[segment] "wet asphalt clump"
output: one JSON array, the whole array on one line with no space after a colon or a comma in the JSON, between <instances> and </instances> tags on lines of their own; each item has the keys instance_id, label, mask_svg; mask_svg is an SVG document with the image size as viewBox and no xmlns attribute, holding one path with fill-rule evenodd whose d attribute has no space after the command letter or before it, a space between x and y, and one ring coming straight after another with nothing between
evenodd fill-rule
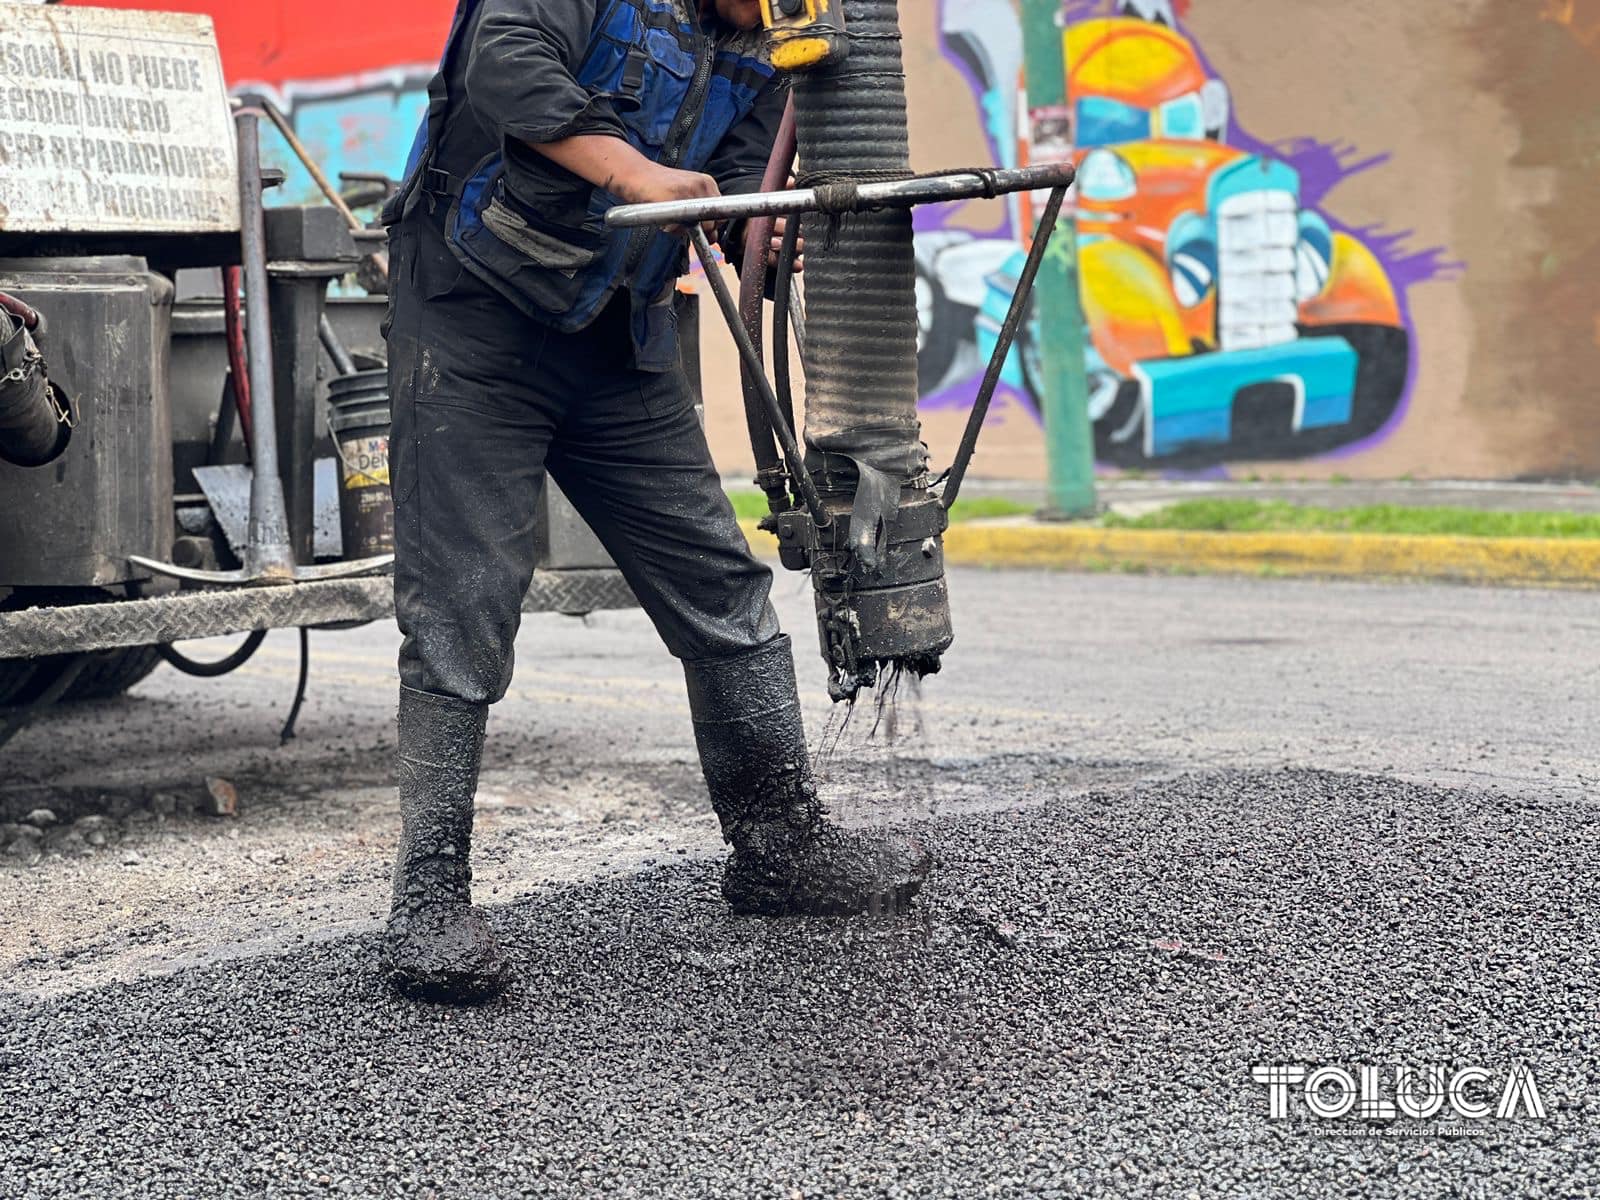
<instances>
[{"instance_id":1,"label":"wet asphalt clump","mask_svg":"<svg viewBox=\"0 0 1600 1200\"><path fill-rule=\"evenodd\" d=\"M1600 1106L1593 1053L1600 834L1592 808L1313 772L1193 775L1073 796L1030 811L942 818L924 831L942 864L911 913L864 921L731 918L719 901L714 860L547 892L490 914L520 977L510 994L480 1009L452 1010L396 1002L377 978L375 935L41 1002L0 1001L0 1195L636 1195L640 1196L1575 1195L1600 1187ZM1474 1136L1441 1136L1430 1122L1319 1121L1297 1099L1289 1120L1272 1122L1251 1065L1277 1063L1530 1065L1550 1113L1545 1120L1461 1122Z\"/></svg>"}]
</instances>

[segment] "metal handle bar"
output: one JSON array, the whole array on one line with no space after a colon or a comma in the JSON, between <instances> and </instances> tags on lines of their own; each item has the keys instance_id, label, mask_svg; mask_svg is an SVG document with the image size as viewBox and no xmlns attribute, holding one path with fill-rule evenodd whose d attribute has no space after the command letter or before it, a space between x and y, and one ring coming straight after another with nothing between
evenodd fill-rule
<instances>
[{"instance_id":1,"label":"metal handle bar","mask_svg":"<svg viewBox=\"0 0 1600 1200\"><path fill-rule=\"evenodd\" d=\"M1017 192L1070 187L1076 171L1070 163L1053 163L1017 169L986 170L916 176L902 180L838 185L689 200L617 206L605 214L607 226L614 229L695 224L814 212L857 212L1005 195Z\"/></svg>"}]
</instances>

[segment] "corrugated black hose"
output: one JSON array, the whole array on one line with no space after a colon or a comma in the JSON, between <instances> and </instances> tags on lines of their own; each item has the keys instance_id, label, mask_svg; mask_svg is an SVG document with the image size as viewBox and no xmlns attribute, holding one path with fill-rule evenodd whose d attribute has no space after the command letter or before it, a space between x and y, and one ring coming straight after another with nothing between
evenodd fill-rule
<instances>
[{"instance_id":1,"label":"corrugated black hose","mask_svg":"<svg viewBox=\"0 0 1600 1200\"><path fill-rule=\"evenodd\" d=\"M853 494L861 468L872 468L898 483L920 479L928 464L917 415L918 385L915 352L917 329L912 215L907 209L844 216L830 237L812 240L807 257L807 459L824 494ZM904 74L896 0L842 0L851 51L843 60L796 74L794 86L800 161L807 183L906 177L911 173Z\"/></svg>"}]
</instances>

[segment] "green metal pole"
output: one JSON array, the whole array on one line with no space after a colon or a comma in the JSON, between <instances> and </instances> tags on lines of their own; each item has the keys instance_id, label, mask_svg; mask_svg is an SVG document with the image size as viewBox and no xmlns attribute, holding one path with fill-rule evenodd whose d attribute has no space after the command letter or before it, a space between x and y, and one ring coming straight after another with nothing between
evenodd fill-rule
<instances>
[{"instance_id":1,"label":"green metal pole","mask_svg":"<svg viewBox=\"0 0 1600 1200\"><path fill-rule=\"evenodd\" d=\"M1043 372L1041 401L1049 472L1048 501L1043 516L1062 520L1094 516L1097 506L1085 363L1085 324L1080 299L1075 216L1064 211L1035 288ZM1070 145L1071 113L1068 107L1063 32L1057 21L1061 0L1022 0L1027 98L1035 162L1064 158Z\"/></svg>"}]
</instances>

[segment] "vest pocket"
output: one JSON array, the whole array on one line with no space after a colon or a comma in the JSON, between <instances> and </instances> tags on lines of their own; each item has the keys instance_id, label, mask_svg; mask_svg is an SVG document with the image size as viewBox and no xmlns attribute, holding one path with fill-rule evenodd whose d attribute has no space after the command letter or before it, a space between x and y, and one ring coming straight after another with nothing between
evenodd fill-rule
<instances>
[{"instance_id":1,"label":"vest pocket","mask_svg":"<svg viewBox=\"0 0 1600 1200\"><path fill-rule=\"evenodd\" d=\"M579 271L593 263L599 256L600 249L576 245L558 236L535 227L497 195L482 212L483 225L498 238L539 266L560 272L571 278Z\"/></svg>"},{"instance_id":2,"label":"vest pocket","mask_svg":"<svg viewBox=\"0 0 1600 1200\"><path fill-rule=\"evenodd\" d=\"M528 204L521 188L503 174L493 159L483 162L468 181L447 222L451 242L465 256L473 273L491 282L526 311L549 318L580 320L571 314L589 292L597 292L604 286L609 242L603 227L603 210L598 214L586 212L581 203L594 195L594 189L573 175L570 182L549 175L526 177L542 201Z\"/></svg>"},{"instance_id":3,"label":"vest pocket","mask_svg":"<svg viewBox=\"0 0 1600 1200\"><path fill-rule=\"evenodd\" d=\"M597 192L592 184L534 151L511 140L506 147L503 174L494 187L491 202L506 211L508 223L513 227L520 224L578 247L599 252L605 241L604 225L591 213Z\"/></svg>"},{"instance_id":4,"label":"vest pocket","mask_svg":"<svg viewBox=\"0 0 1600 1200\"><path fill-rule=\"evenodd\" d=\"M632 92L640 100L637 108L620 114L624 124L650 148L650 157L654 158L668 142L674 125L681 115L700 115L680 113L696 72L696 58L684 50L672 33L658 29L645 29L642 38L645 64L637 85Z\"/></svg>"}]
</instances>

